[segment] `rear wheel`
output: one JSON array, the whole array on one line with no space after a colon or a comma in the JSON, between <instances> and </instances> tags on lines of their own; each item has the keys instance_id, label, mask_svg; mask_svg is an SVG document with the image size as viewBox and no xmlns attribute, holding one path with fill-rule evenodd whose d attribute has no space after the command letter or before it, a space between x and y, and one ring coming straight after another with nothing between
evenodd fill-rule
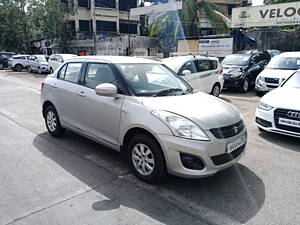
<instances>
[{"instance_id":1,"label":"rear wheel","mask_svg":"<svg viewBox=\"0 0 300 225\"><path fill-rule=\"evenodd\" d=\"M4 66L1 62L0 64L0 69L1 71L4 67Z\"/></svg>"},{"instance_id":2,"label":"rear wheel","mask_svg":"<svg viewBox=\"0 0 300 225\"><path fill-rule=\"evenodd\" d=\"M29 65L28 67L28 72L31 73L32 71L31 67Z\"/></svg>"},{"instance_id":3,"label":"rear wheel","mask_svg":"<svg viewBox=\"0 0 300 225\"><path fill-rule=\"evenodd\" d=\"M216 97L218 97L220 95L221 89L220 91L220 86L217 82L216 85L215 83L212 89L211 94Z\"/></svg>"},{"instance_id":4,"label":"rear wheel","mask_svg":"<svg viewBox=\"0 0 300 225\"><path fill-rule=\"evenodd\" d=\"M51 135L55 137L61 137L63 134L65 130L61 125L60 122L58 114L54 106L52 105L50 105L46 108L45 113L45 121L47 129L50 134Z\"/></svg>"},{"instance_id":5,"label":"rear wheel","mask_svg":"<svg viewBox=\"0 0 300 225\"><path fill-rule=\"evenodd\" d=\"M40 67L39 67L37 71L39 73L37 74L42 74L42 71Z\"/></svg>"},{"instance_id":6,"label":"rear wheel","mask_svg":"<svg viewBox=\"0 0 300 225\"><path fill-rule=\"evenodd\" d=\"M249 89L249 79L248 78L244 78L243 83L242 81L242 85L239 90L240 90L241 93L246 93Z\"/></svg>"},{"instance_id":7,"label":"rear wheel","mask_svg":"<svg viewBox=\"0 0 300 225\"><path fill-rule=\"evenodd\" d=\"M162 151L159 145L150 135L144 134L138 134L131 139L128 145L128 156L129 162L136 176L143 181L149 183L156 183L160 181L166 174L166 170L165 159Z\"/></svg>"},{"instance_id":8,"label":"rear wheel","mask_svg":"<svg viewBox=\"0 0 300 225\"><path fill-rule=\"evenodd\" d=\"M14 67L14 69L15 71L20 72L22 71L23 67L22 65L18 64Z\"/></svg>"}]
</instances>

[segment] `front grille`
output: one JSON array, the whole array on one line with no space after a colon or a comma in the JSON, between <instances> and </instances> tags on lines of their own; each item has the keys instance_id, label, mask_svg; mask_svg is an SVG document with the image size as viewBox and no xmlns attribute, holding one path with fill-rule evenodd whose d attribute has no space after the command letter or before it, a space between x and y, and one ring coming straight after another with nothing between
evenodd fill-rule
<instances>
[{"instance_id":1,"label":"front grille","mask_svg":"<svg viewBox=\"0 0 300 225\"><path fill-rule=\"evenodd\" d=\"M244 124L242 120L241 121L235 124L229 126L218 128L216 128L210 129L210 131L216 138L220 139L229 138L235 136L240 133L244 130Z\"/></svg>"},{"instance_id":2,"label":"front grille","mask_svg":"<svg viewBox=\"0 0 300 225\"><path fill-rule=\"evenodd\" d=\"M217 165L221 165L226 163L236 158L242 153L245 148L246 144L245 144L242 146L230 153L225 153L220 155L212 156L211 158L214 164Z\"/></svg>"},{"instance_id":3,"label":"front grille","mask_svg":"<svg viewBox=\"0 0 300 225\"><path fill-rule=\"evenodd\" d=\"M271 127L272 125L272 123L268 121L262 119L258 117L257 116L255 120L256 122L257 123L262 126L265 127Z\"/></svg>"},{"instance_id":4,"label":"front grille","mask_svg":"<svg viewBox=\"0 0 300 225\"><path fill-rule=\"evenodd\" d=\"M268 83L275 84L279 84L279 78L265 78L265 82Z\"/></svg>"},{"instance_id":5,"label":"front grille","mask_svg":"<svg viewBox=\"0 0 300 225\"><path fill-rule=\"evenodd\" d=\"M283 118L293 120L300 121L300 118L292 118L288 116L288 113L289 111L296 112L300 113L300 111L291 110L285 109L276 109L274 112L274 119L275 125L277 128L289 131L300 133L300 128L289 126L279 124L279 118Z\"/></svg>"}]
</instances>

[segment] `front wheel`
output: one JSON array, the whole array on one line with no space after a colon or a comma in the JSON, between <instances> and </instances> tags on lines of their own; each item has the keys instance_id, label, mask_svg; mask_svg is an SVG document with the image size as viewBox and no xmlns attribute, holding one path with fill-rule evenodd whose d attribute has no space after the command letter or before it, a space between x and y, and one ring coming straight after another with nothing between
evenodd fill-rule
<instances>
[{"instance_id":1,"label":"front wheel","mask_svg":"<svg viewBox=\"0 0 300 225\"><path fill-rule=\"evenodd\" d=\"M52 68L50 68L50 74L54 74L52 73L54 72Z\"/></svg>"},{"instance_id":2,"label":"front wheel","mask_svg":"<svg viewBox=\"0 0 300 225\"><path fill-rule=\"evenodd\" d=\"M150 135L144 134L140 134L133 137L130 141L128 145L128 156L129 162L136 176L143 181L149 183L156 183L160 181L166 174L166 168L165 159L161 148L157 142Z\"/></svg>"},{"instance_id":3,"label":"front wheel","mask_svg":"<svg viewBox=\"0 0 300 225\"><path fill-rule=\"evenodd\" d=\"M39 67L37 72L39 73L37 74L42 74L42 71L40 67Z\"/></svg>"},{"instance_id":4,"label":"front wheel","mask_svg":"<svg viewBox=\"0 0 300 225\"><path fill-rule=\"evenodd\" d=\"M22 65L18 64L14 67L14 69L15 71L20 72L21 72L23 68Z\"/></svg>"},{"instance_id":5,"label":"front wheel","mask_svg":"<svg viewBox=\"0 0 300 225\"><path fill-rule=\"evenodd\" d=\"M220 86L219 84L214 84L213 88L212 89L211 93L213 96L218 97L219 96L221 91Z\"/></svg>"},{"instance_id":6,"label":"front wheel","mask_svg":"<svg viewBox=\"0 0 300 225\"><path fill-rule=\"evenodd\" d=\"M249 79L248 78L244 78L243 83L242 81L242 86L240 88L240 92L242 93L246 93L249 89Z\"/></svg>"},{"instance_id":7,"label":"front wheel","mask_svg":"<svg viewBox=\"0 0 300 225\"><path fill-rule=\"evenodd\" d=\"M50 105L46 108L45 113L45 119L46 127L47 129L50 134L51 135L55 137L61 137L63 134L65 130L61 125L60 122L58 114L54 106L52 105Z\"/></svg>"},{"instance_id":8,"label":"front wheel","mask_svg":"<svg viewBox=\"0 0 300 225\"><path fill-rule=\"evenodd\" d=\"M31 73L32 71L31 67L29 65L28 67L28 72Z\"/></svg>"}]
</instances>

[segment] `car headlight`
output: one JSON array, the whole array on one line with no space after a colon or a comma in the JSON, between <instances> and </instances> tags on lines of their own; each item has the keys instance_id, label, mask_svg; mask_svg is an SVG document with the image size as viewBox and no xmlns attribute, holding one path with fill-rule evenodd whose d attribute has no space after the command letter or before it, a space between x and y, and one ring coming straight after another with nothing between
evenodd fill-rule
<instances>
[{"instance_id":1,"label":"car headlight","mask_svg":"<svg viewBox=\"0 0 300 225\"><path fill-rule=\"evenodd\" d=\"M168 126L168 127L172 132L174 136L191 139L205 141L210 141L210 140L206 133L196 124L190 120L179 115L170 112L157 110L158 111L153 111L152 114L158 118Z\"/></svg>"},{"instance_id":2,"label":"car headlight","mask_svg":"<svg viewBox=\"0 0 300 225\"><path fill-rule=\"evenodd\" d=\"M260 109L268 111L274 108L274 107L271 106L261 101L259 104L258 108L260 108Z\"/></svg>"},{"instance_id":3,"label":"car headlight","mask_svg":"<svg viewBox=\"0 0 300 225\"><path fill-rule=\"evenodd\" d=\"M241 72L237 72L230 75L232 76L230 77L235 78L241 76L243 74Z\"/></svg>"},{"instance_id":4,"label":"car headlight","mask_svg":"<svg viewBox=\"0 0 300 225\"><path fill-rule=\"evenodd\" d=\"M262 83L264 81L263 77L259 76L258 76L256 80L256 83Z\"/></svg>"}]
</instances>

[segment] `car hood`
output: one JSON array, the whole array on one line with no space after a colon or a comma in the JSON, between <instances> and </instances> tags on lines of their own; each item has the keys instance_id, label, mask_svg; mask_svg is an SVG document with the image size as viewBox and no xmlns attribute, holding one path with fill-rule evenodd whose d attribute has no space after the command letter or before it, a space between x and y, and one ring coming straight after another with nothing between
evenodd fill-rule
<instances>
[{"instance_id":1,"label":"car hood","mask_svg":"<svg viewBox=\"0 0 300 225\"><path fill-rule=\"evenodd\" d=\"M263 77L278 78L282 78L286 79L287 78L295 72L295 70L287 70L273 69L269 69L267 68L263 70L259 75L259 76Z\"/></svg>"},{"instance_id":2,"label":"car hood","mask_svg":"<svg viewBox=\"0 0 300 225\"><path fill-rule=\"evenodd\" d=\"M261 101L271 106L276 108L280 108L293 109L300 110L300 101L297 100L297 96L300 96L300 89L298 88L288 88L280 87L268 93L261 98Z\"/></svg>"},{"instance_id":3,"label":"car hood","mask_svg":"<svg viewBox=\"0 0 300 225\"><path fill-rule=\"evenodd\" d=\"M245 70L244 69L247 67L245 66L237 65L227 64L223 64L222 67L223 73L226 74L230 74L234 73L241 72L241 69Z\"/></svg>"},{"instance_id":4,"label":"car hood","mask_svg":"<svg viewBox=\"0 0 300 225\"><path fill-rule=\"evenodd\" d=\"M241 116L239 111L232 105L220 99L210 95L201 92L197 92L197 93L185 95L177 96L155 97L147 97L143 98L143 105L154 110L162 110L172 112L178 114L191 120L198 124L202 129L207 130L214 128L222 127L231 125L236 123L241 120Z\"/></svg>"}]
</instances>

